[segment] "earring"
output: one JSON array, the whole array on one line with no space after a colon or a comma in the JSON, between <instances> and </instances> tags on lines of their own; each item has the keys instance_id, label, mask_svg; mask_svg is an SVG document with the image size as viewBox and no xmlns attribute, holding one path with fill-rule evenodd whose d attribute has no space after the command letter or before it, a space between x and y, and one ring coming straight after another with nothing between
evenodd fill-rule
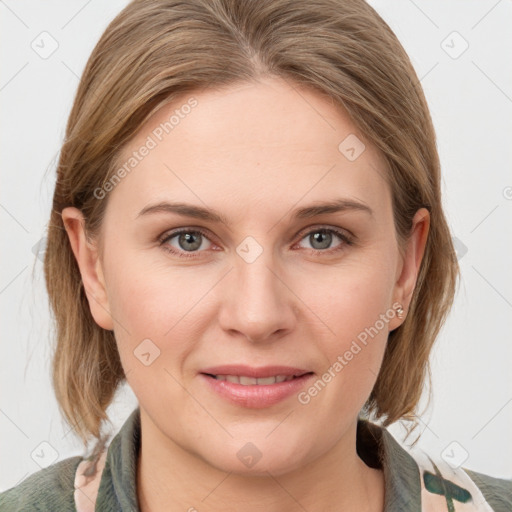
<instances>
[{"instance_id":1,"label":"earring","mask_svg":"<svg viewBox=\"0 0 512 512\"><path fill-rule=\"evenodd\" d=\"M396 312L399 319L403 318L404 314L404 310L401 304L396 308Z\"/></svg>"}]
</instances>

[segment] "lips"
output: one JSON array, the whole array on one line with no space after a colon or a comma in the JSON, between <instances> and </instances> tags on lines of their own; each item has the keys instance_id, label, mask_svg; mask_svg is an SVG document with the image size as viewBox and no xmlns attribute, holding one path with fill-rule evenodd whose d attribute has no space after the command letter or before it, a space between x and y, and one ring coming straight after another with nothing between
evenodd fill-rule
<instances>
[{"instance_id":1,"label":"lips","mask_svg":"<svg viewBox=\"0 0 512 512\"><path fill-rule=\"evenodd\" d=\"M286 369L280 367L252 368L252 372L247 366L241 369L239 365L234 371L232 366L228 368L224 367L209 368L206 372L199 373L200 381L218 397L229 402L235 406L248 408L259 409L270 407L296 395L315 378L313 372L305 372L301 369L287 367ZM263 374L271 374L277 371L290 373L285 381L277 382L277 377L270 376L258 378L243 375L239 376L230 374L222 380L223 373L214 374L208 372L225 372L223 371ZM269 378L275 383L268 382ZM298 376L292 374L297 372Z\"/></svg>"}]
</instances>

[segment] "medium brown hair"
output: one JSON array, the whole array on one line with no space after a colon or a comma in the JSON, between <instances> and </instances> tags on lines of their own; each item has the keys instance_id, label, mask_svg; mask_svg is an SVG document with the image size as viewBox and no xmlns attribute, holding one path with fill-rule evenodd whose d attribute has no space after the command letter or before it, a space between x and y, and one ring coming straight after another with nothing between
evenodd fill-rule
<instances>
[{"instance_id":1,"label":"medium brown hair","mask_svg":"<svg viewBox=\"0 0 512 512\"><path fill-rule=\"evenodd\" d=\"M165 104L205 88L218 88L266 76L282 78L294 84L310 88L344 107L362 134L382 152L388 167L387 178L391 190L396 231L401 247L410 233L412 217L421 206L430 210L430 230L414 293L404 324L390 333L379 375L365 407L387 425L399 419L413 420L427 374L430 381L429 352L452 304L458 272L457 259L441 204L440 165L433 126L421 85L406 53L391 29L365 0L136 0L127 5L105 30L86 64L67 124L65 140L60 153L44 266L47 286L56 325L56 342L53 364L53 384L61 411L86 445L91 436L99 439L102 422L108 419L106 411L119 384L125 380L113 332L99 327L92 317L77 264L61 216L62 209L71 205L83 211L87 232L94 237L100 227L109 196L99 201L93 192L114 175L119 154L149 117Z\"/></svg>"}]
</instances>

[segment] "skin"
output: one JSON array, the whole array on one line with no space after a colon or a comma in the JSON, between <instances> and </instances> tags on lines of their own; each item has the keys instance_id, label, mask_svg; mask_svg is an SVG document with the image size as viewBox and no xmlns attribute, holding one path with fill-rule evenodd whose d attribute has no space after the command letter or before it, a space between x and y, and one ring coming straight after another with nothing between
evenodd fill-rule
<instances>
[{"instance_id":1,"label":"skin","mask_svg":"<svg viewBox=\"0 0 512 512\"><path fill-rule=\"evenodd\" d=\"M314 91L292 87L282 79L267 79L194 94L199 104L109 194L105 217L98 238L86 240L80 210L66 207L61 213L82 275L93 318L101 327L114 331L127 380L141 404L142 446L137 471L137 489L141 510L260 511L384 510L383 471L370 468L356 454L356 420L376 381L389 332L404 322L396 316L307 404L300 404L295 395L265 409L254 410L231 404L211 391L197 374L207 366L242 362L252 366L282 364L308 369L320 377L364 330L399 301L407 314L430 226L426 209L417 210L407 245L401 254L395 233L385 160L357 129L345 111ZM213 209L227 218L227 225L165 212L137 216L144 207L163 201L179 201ZM351 209L304 219L293 219L293 210L313 203L343 198L369 206L373 212ZM159 246L158 237L176 228L204 229L208 235L189 259L165 251L166 244L182 254L191 254L177 236ZM187 97L164 107L145 124L124 151L121 162L139 148L154 129L186 101ZM355 134L367 147L355 161L349 161L337 147L350 134ZM142 340L150 338L161 354L147 367L133 353ZM253 237L264 251L250 264L235 251L247 236ZM251 469L240 462L236 453L249 441L263 454ZM313 236L321 228L339 229L352 235L352 246L333 233L331 242L318 243Z\"/></svg>"}]
</instances>

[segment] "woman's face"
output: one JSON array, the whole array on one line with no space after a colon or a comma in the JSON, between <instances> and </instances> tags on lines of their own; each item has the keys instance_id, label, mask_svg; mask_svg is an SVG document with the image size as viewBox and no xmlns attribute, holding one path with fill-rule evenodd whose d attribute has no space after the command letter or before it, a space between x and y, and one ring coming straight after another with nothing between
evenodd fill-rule
<instances>
[{"instance_id":1,"label":"woman's face","mask_svg":"<svg viewBox=\"0 0 512 512\"><path fill-rule=\"evenodd\" d=\"M428 221L415 218L416 229L404 258L400 255L394 228L391 196L384 161L354 126L346 113L318 94L277 79L267 79L260 82L193 94L162 108L141 130L120 157L120 180L110 191L101 234L103 253L96 267L97 279L82 272L93 315L100 326L114 330L123 367L152 435L173 443L223 471L281 474L299 467L329 452L355 422L376 381L389 332L400 324L392 305L401 302L405 310L415 281ZM246 365L249 369L218 370L219 374L243 375L270 366L288 366L311 374L288 384L235 384L205 375L208 369L223 365ZM274 376L287 372L269 369Z\"/></svg>"}]
</instances>

